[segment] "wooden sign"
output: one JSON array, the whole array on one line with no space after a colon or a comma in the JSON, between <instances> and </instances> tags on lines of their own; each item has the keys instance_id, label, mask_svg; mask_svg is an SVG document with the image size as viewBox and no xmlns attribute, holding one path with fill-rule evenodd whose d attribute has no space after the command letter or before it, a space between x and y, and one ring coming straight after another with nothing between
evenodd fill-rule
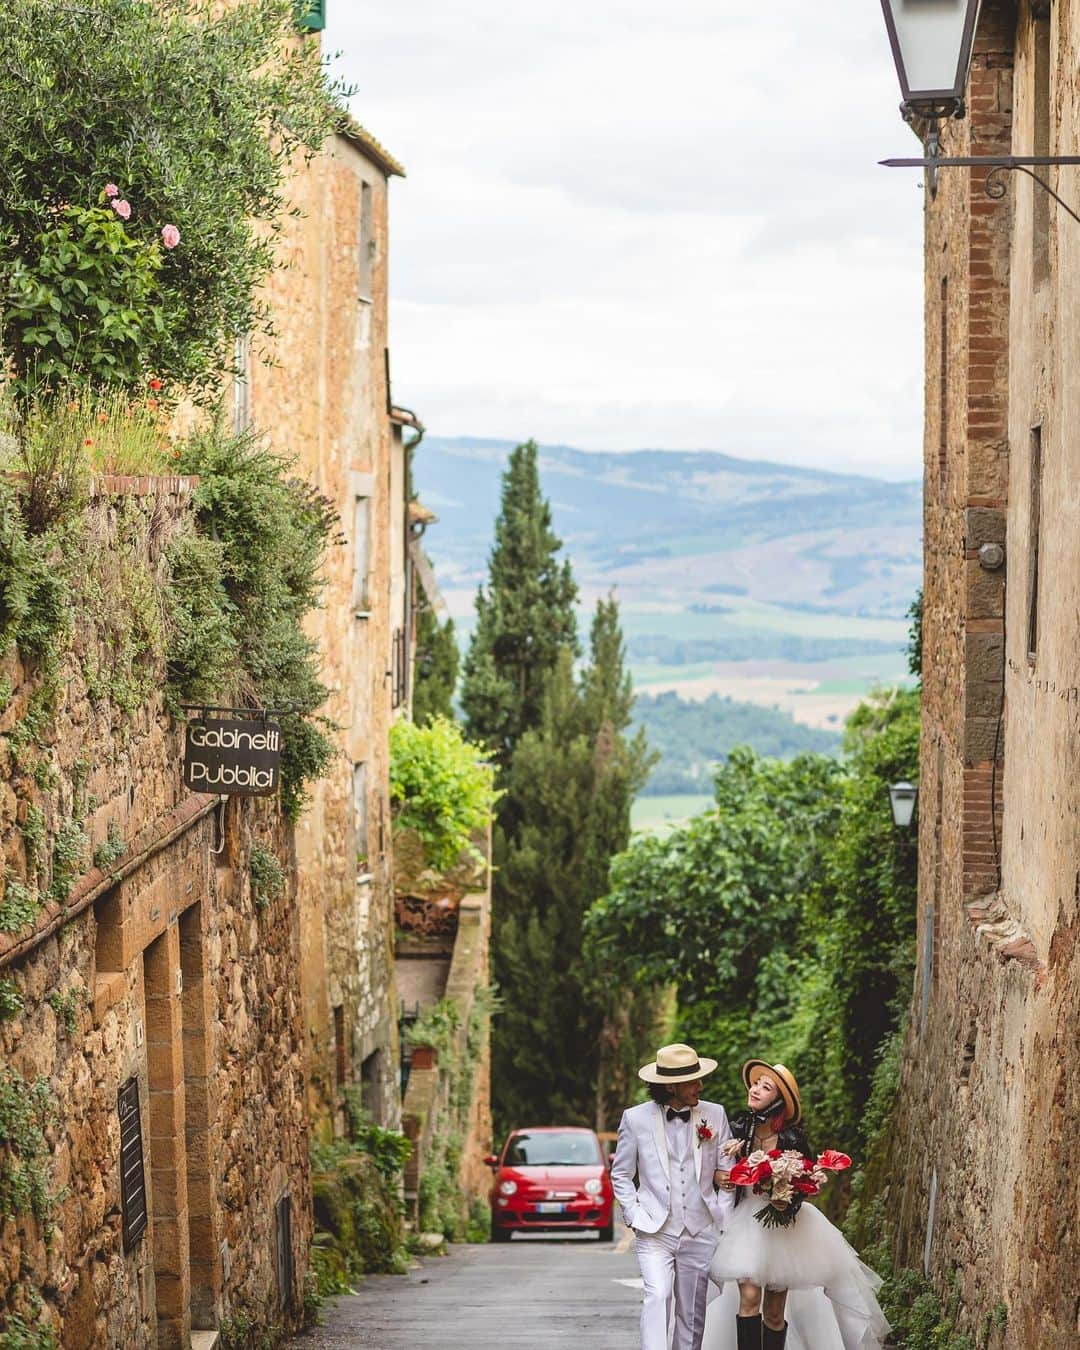
<instances>
[{"instance_id":1,"label":"wooden sign","mask_svg":"<svg viewBox=\"0 0 1080 1350\"><path fill-rule=\"evenodd\" d=\"M195 719L187 724L184 763L184 785L195 792L258 796L274 794L279 786L282 739L280 725L266 721L213 719Z\"/></svg>"}]
</instances>

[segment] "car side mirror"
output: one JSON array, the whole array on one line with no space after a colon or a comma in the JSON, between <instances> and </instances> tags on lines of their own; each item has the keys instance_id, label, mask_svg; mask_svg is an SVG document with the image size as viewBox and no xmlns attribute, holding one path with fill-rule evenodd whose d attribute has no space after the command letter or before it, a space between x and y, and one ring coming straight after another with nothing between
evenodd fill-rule
<instances>
[{"instance_id":1,"label":"car side mirror","mask_svg":"<svg viewBox=\"0 0 1080 1350\"><path fill-rule=\"evenodd\" d=\"M485 1165L491 1168L497 1168L498 1164L498 1158L493 1154L490 1153L483 1158Z\"/></svg>"}]
</instances>

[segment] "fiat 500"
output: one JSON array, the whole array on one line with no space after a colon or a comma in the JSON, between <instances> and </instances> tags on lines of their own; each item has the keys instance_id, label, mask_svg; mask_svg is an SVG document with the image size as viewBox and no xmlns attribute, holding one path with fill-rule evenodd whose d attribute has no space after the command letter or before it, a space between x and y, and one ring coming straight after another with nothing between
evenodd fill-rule
<instances>
[{"instance_id":1,"label":"fiat 500","mask_svg":"<svg viewBox=\"0 0 1080 1350\"><path fill-rule=\"evenodd\" d=\"M492 1216L491 1238L493 1242L509 1241L514 1231L596 1230L602 1243L612 1240L614 1197L605 1159L596 1133L584 1127L539 1127L512 1131L500 1155L489 1155L485 1160L495 1173L490 1195Z\"/></svg>"}]
</instances>

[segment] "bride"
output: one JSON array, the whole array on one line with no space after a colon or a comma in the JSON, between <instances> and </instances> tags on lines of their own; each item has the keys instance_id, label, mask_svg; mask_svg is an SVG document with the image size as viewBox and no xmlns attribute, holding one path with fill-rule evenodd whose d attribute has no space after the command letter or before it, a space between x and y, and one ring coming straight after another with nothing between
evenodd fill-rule
<instances>
[{"instance_id":1,"label":"bride","mask_svg":"<svg viewBox=\"0 0 1080 1350\"><path fill-rule=\"evenodd\" d=\"M717 1189L736 1190L734 1211L718 1241L710 1271L711 1279L724 1290L708 1307L702 1350L880 1350L890 1328L874 1296L882 1281L859 1258L835 1227L800 1195L776 1209L794 1209L799 1216L784 1227L766 1227L753 1216L761 1207L757 1197L731 1185L729 1169L713 1174ZM730 1122L735 1136L724 1148L731 1162L757 1150L792 1149L812 1158L804 1130L800 1129L801 1107L798 1084L793 1074L782 1065L751 1059L742 1069L748 1092L747 1108Z\"/></svg>"}]
</instances>

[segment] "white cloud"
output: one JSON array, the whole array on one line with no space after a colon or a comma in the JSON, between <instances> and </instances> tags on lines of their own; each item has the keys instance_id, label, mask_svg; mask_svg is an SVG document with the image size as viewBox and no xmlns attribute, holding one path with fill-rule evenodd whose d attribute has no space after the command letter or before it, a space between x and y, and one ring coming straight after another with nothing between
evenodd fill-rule
<instances>
[{"instance_id":1,"label":"white cloud","mask_svg":"<svg viewBox=\"0 0 1080 1350\"><path fill-rule=\"evenodd\" d=\"M391 192L391 326L396 399L418 410L434 432L559 441L591 448L700 447L903 478L920 474L922 325L921 197L916 176L881 170L875 161L912 143L897 114L898 95L878 7L870 0L833 0L827 7L786 0L751 6L727 0L687 0L673 7L637 0L556 1L542 8L516 0L463 0L450 8L436 0L330 0L326 46L341 51L337 69L359 86L352 110L409 168Z\"/></svg>"}]
</instances>

